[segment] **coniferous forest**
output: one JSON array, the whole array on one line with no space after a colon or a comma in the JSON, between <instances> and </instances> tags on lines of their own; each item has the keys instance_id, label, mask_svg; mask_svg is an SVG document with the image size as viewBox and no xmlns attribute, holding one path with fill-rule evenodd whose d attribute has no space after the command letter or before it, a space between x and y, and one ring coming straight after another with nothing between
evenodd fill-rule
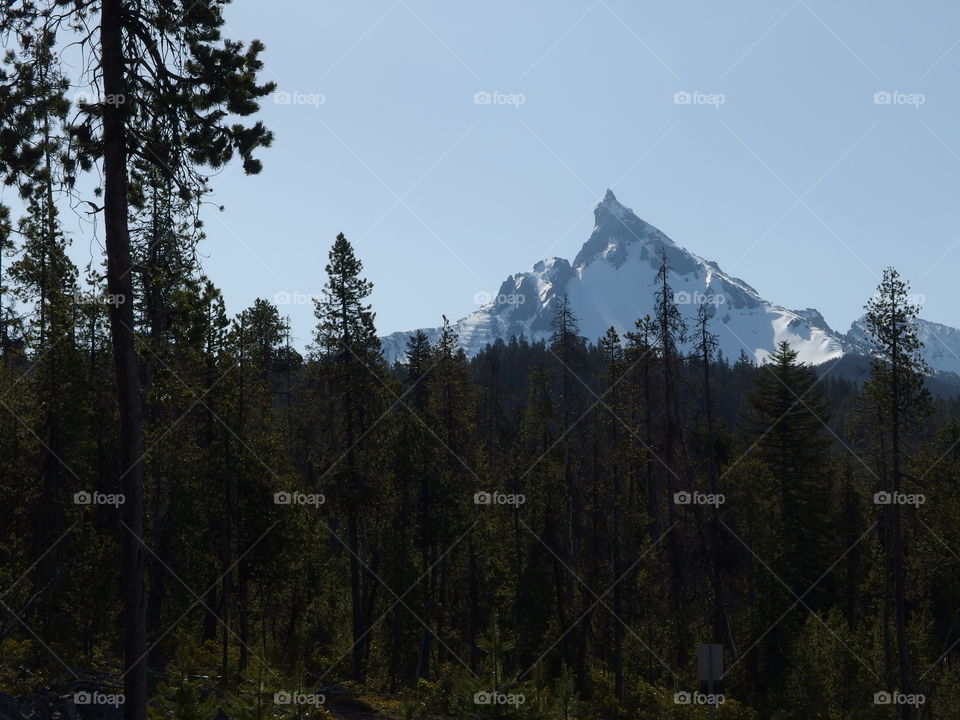
<instances>
[{"instance_id":1,"label":"coniferous forest","mask_svg":"<svg viewBox=\"0 0 960 720\"><path fill-rule=\"evenodd\" d=\"M861 377L803 365L785 342L762 365L718 353L714 318L705 305L692 324L676 308L667 258L661 257L652 312L624 336L584 337L569 302L556 302L549 341L512 337L467 358L447 318L437 341L415 333L401 363L383 358L361 252L344 236L316 239L328 249L309 347L295 348L287 318L268 300L230 309L199 261L212 171L237 163L248 173L268 172L272 133L257 120L258 104L275 86L261 77L260 43L225 40L223 2L33 0L0 3L0 27L7 50L0 79L0 167L10 200L0 221L0 718L430 718L511 717L594 720L684 718L815 720L960 717L960 403L955 395L929 393L908 283L889 267L865 311L874 353ZM63 207L80 207L104 249L100 261L81 269L70 259ZM699 663L703 644L723 645L723 668L707 684ZM82 47L85 67L66 66L59 50L70 42ZM95 89L85 101L68 94L81 80Z\"/></svg>"}]
</instances>

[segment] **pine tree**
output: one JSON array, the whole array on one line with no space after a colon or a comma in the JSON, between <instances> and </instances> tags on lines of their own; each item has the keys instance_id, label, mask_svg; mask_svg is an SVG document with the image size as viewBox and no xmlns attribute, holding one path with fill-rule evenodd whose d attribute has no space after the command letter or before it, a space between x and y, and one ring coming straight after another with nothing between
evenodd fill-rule
<instances>
[{"instance_id":1,"label":"pine tree","mask_svg":"<svg viewBox=\"0 0 960 720\"><path fill-rule=\"evenodd\" d=\"M406 348L406 360L404 364L406 392L409 396L408 403L418 410L424 410L427 402L427 384L425 380L433 365L432 360L432 349L426 333L417 329L409 339Z\"/></svg>"},{"instance_id":2,"label":"pine tree","mask_svg":"<svg viewBox=\"0 0 960 720\"><path fill-rule=\"evenodd\" d=\"M803 594L829 565L829 549L826 543L830 528L830 517L822 510L829 505L832 494L832 470L829 451L831 438L826 428L830 415L827 402L819 388L816 370L797 361L798 353L783 340L768 358L747 395L742 421L747 448L773 475L779 488L776 505L779 509L778 526L781 530L780 545L783 553L781 574L795 592Z\"/></svg>"},{"instance_id":3,"label":"pine tree","mask_svg":"<svg viewBox=\"0 0 960 720\"><path fill-rule=\"evenodd\" d=\"M55 62L49 34L40 34L27 49L28 62L22 66L24 85L30 89L34 111L33 153L37 161L28 181L19 188L27 212L18 224L17 233L21 239L18 259L8 267L16 298L31 310L21 317L25 349L31 357L31 377L37 409L32 423L41 447L36 477L30 479L39 488L39 500L33 513L36 526L34 554L39 558L34 571L34 589L40 605L45 605L53 580L53 567L59 559L59 553L48 553L57 531L63 524L65 499L77 490L76 473L84 471L80 442L86 422L83 406L76 403L84 380L74 330L78 271L66 254L68 242L62 230L57 205L60 193L60 172L56 161L64 151L63 125L68 105L62 96L67 84ZM51 618L49 613L39 610L39 627L47 630Z\"/></svg>"},{"instance_id":4,"label":"pine tree","mask_svg":"<svg viewBox=\"0 0 960 720\"><path fill-rule=\"evenodd\" d=\"M599 343L604 360L604 378L608 386L607 401L612 413L602 415L600 426L606 431L598 439L598 444L605 449L610 458L603 474L610 478L610 487L602 505L610 510L610 575L615 583L612 594L614 695L618 700L622 700L624 695L623 641L624 583L622 578L624 571L624 509L631 510L629 500L623 496L622 478L626 473L626 463L622 446L629 443L629 437L623 439L625 432L621 426L623 416L628 414L629 406L624 400L627 388L620 386L627 369L624 352L618 332L611 326Z\"/></svg>"},{"instance_id":5,"label":"pine tree","mask_svg":"<svg viewBox=\"0 0 960 720\"><path fill-rule=\"evenodd\" d=\"M556 555L562 551L563 537L562 522L566 495L562 477L563 459L558 447L560 432L554 398L550 390L550 379L543 362L537 362L530 367L524 401L511 454L514 485L528 497L525 512L526 521L543 544L525 533L521 535L519 523L515 530L513 560L516 577L514 600L516 623L520 633L518 644L522 662L531 663L550 647L543 639L551 627L566 629L569 625L568 600L564 590L566 572ZM553 593L543 592L543 587L552 587ZM516 351L521 352L522 343L517 341ZM553 554L545 548L544 544L553 549Z\"/></svg>"},{"instance_id":6,"label":"pine tree","mask_svg":"<svg viewBox=\"0 0 960 720\"><path fill-rule=\"evenodd\" d=\"M7 255L14 252L14 244L11 238L11 226L8 207L0 203L0 361L7 363L7 354L13 345L14 328L19 324L17 316L13 307L7 282L7 267L4 261Z\"/></svg>"},{"instance_id":7,"label":"pine tree","mask_svg":"<svg viewBox=\"0 0 960 720\"><path fill-rule=\"evenodd\" d=\"M177 324L191 324L186 318L192 311L191 300L214 300L203 293L196 256L200 221L194 217L195 207L177 195L175 184L155 167L141 161L135 164L130 172L140 180L138 206L131 207L131 254L139 270L133 277L137 344L140 352L139 375L142 386L144 436L149 439L159 428L163 432L179 417L173 415L168 393L180 391L183 377L194 381L202 352L194 337L189 343L192 353L174 341L182 330ZM151 540L146 566L148 581L147 604L147 637L154 637L164 632L161 616L171 576L164 565L176 540L171 495L178 491L178 469L163 453L151 452L144 457L145 499L153 514L148 529ZM154 392L155 382L162 386Z\"/></svg>"},{"instance_id":8,"label":"pine tree","mask_svg":"<svg viewBox=\"0 0 960 720\"><path fill-rule=\"evenodd\" d=\"M565 488L564 504L562 508L562 544L554 550L560 555L557 561L563 569L557 572L558 594L572 603L576 602L578 587L569 569L579 567L583 550L583 513L585 505L585 492L577 447L581 441L582 429L582 377L585 365L586 339L580 334L579 321L572 308L568 297L564 294L555 304L548 349L554 360L555 374L558 378L560 423L561 430L560 445L563 455L562 475ZM576 666L578 687L582 689L587 681L585 663L586 639L590 622L588 597L580 592L580 610L576 613L583 616L570 643L565 642L562 647L576 647L576 657L568 650L567 659Z\"/></svg>"},{"instance_id":9,"label":"pine tree","mask_svg":"<svg viewBox=\"0 0 960 720\"><path fill-rule=\"evenodd\" d=\"M715 496L719 494L719 467L715 443L714 402L711 391L711 378L714 356L718 347L718 340L710 329L710 322L713 315L708 304L701 301L698 307L695 329L692 339L695 353L695 359L701 367L703 388L703 437L702 454L705 458L709 492ZM719 508L710 515L709 536L705 550L710 559L713 596L713 641L721 644L727 636L727 623L724 602L722 568L726 535L720 532Z\"/></svg>"},{"instance_id":10,"label":"pine tree","mask_svg":"<svg viewBox=\"0 0 960 720\"><path fill-rule=\"evenodd\" d=\"M283 352L288 327L273 304L258 297L251 307L241 313L234 322L227 340L232 363L236 363L236 370L226 377L231 380L230 437L238 445L236 466L231 473L235 490L230 496L229 514L234 518L236 563L236 633L223 632L225 647L228 634L234 634L239 647L237 670L243 674L249 662L249 645L253 640L251 628L253 593L251 589L261 577L270 575L269 565L278 552L277 539L266 533L281 517L262 509L275 489L277 482L291 473L289 452L280 414L275 403L279 388L279 375L285 362L292 360ZM221 619L225 621L230 615L225 612Z\"/></svg>"},{"instance_id":11,"label":"pine tree","mask_svg":"<svg viewBox=\"0 0 960 720\"><path fill-rule=\"evenodd\" d=\"M660 378L662 385L661 409L663 414L661 439L658 445L660 483L656 486L653 504L654 518L664 517L657 528L657 535L675 526L676 520L676 509L673 501L674 493L680 490L682 468L684 449L683 427L680 418L680 364L679 348L686 339L687 327L678 307L669 279L670 268L665 247L660 250L660 263L656 276L656 287L654 303L654 315L656 344L659 352ZM681 542L676 531L671 531L665 539L668 562L670 603L676 643L676 662L681 666L685 663L688 649L687 631L684 625L682 609L684 561ZM666 510L665 514L660 508L661 498Z\"/></svg>"},{"instance_id":12,"label":"pine tree","mask_svg":"<svg viewBox=\"0 0 960 720\"><path fill-rule=\"evenodd\" d=\"M110 308L119 408L124 537L121 562L125 613L125 718L143 720L146 712L146 624L142 535L144 529L142 412L134 324L133 262L129 226L130 207L138 201L137 177L131 171L137 159L154 166L173 180L184 197L200 199L207 191L206 178L197 168L219 168L238 153L247 173L261 170L253 152L273 138L262 124L245 125L235 119L256 113L259 100L274 88L256 83L262 45L256 41L247 48L222 38L223 4L157 3L150 0L104 0L100 3L57 3L52 9L32 0L0 8L0 24L26 48L35 37L52 49L74 40L88 64L75 81L94 90L97 103L82 103L71 127L71 153L60 159L68 186L72 186L77 171L86 172L101 164L104 221L108 293L123 300ZM17 179L29 178L38 161L24 128L36 127L36 115L0 113L0 172ZM15 89L4 98L31 107L32 92L22 73L15 72ZM85 29L98 21L99 34ZM166 47L176 47L178 52L163 52Z\"/></svg>"},{"instance_id":13,"label":"pine tree","mask_svg":"<svg viewBox=\"0 0 960 720\"><path fill-rule=\"evenodd\" d=\"M355 680L363 680L363 658L368 639L369 602L371 590L361 554L361 532L362 512L373 500L378 472L372 465L371 439L365 437L379 420L383 410L383 386L386 370L374 324L374 313L366 300L372 290L372 284L361 277L362 265L348 240L341 232L330 250L322 296L315 301L315 314L318 322L315 337L315 360L325 388L331 414L328 419L331 433L330 464L323 473L330 474L338 503L345 513L347 522L347 549L350 555L350 587L352 610L352 673Z\"/></svg>"},{"instance_id":14,"label":"pine tree","mask_svg":"<svg viewBox=\"0 0 960 720\"><path fill-rule=\"evenodd\" d=\"M427 677L431 651L431 638L442 626L456 624L455 610L446 602L454 574L452 553L443 554L457 539L456 528L465 520L459 509L464 507L464 491L476 477L474 409L475 395L466 358L456 333L446 316L431 355L431 369L427 378L427 422L431 429L426 439L432 451L428 468L421 481L420 509L421 565L425 619L428 625L437 625L437 631L422 627L418 676ZM471 647L480 631L476 595L476 554L471 542L468 552L470 563L466 570L466 580L474 592L469 592L463 612L466 622L466 638Z\"/></svg>"},{"instance_id":15,"label":"pine tree","mask_svg":"<svg viewBox=\"0 0 960 720\"><path fill-rule=\"evenodd\" d=\"M83 471L82 454L77 452L86 422L84 408L74 401L80 394L84 378L74 330L77 270L65 253L66 244L50 194L45 193L42 199L32 198L27 207L28 214L20 223L19 230L23 240L21 256L9 269L19 299L33 308L26 318L25 339L32 363L31 377L37 403L36 431L42 444L38 473L41 500L37 506L35 555L41 559L36 565L35 580L37 592L48 592L51 564L56 558L47 553L64 518L62 507L70 489L78 490L75 473ZM38 187L49 189L50 183L44 180ZM43 618L40 628L46 627L47 618Z\"/></svg>"},{"instance_id":16,"label":"pine tree","mask_svg":"<svg viewBox=\"0 0 960 720\"><path fill-rule=\"evenodd\" d=\"M656 322L647 314L635 322L635 330L626 334L625 360L628 364L627 373L631 396L631 414L634 423L641 428L643 439L642 472L647 515L650 522L654 522L657 515L654 468L655 460L650 451L654 442L654 398L653 377L655 358L655 346Z\"/></svg>"},{"instance_id":17,"label":"pine tree","mask_svg":"<svg viewBox=\"0 0 960 720\"><path fill-rule=\"evenodd\" d=\"M830 454L831 439L826 429L830 411L819 387L816 370L797 361L798 354L784 340L767 359L746 395L745 407L740 421L744 446L741 452L751 464L739 463L741 473L749 466L759 479L753 483L759 491L768 486L774 494L759 503L755 515L765 518L761 522L767 538L756 546L777 554L764 558L770 568L791 590L785 592L777 581L761 590L764 598L758 598L757 609L761 627L765 624L770 627L759 648L764 678L759 695L762 708L782 694L784 679L788 672L786 649L793 646L803 629L803 612L807 607L817 612L823 607L826 591L821 575L831 567L833 523L833 484ZM781 618L784 604L788 607L798 599L802 600L791 615Z\"/></svg>"},{"instance_id":18,"label":"pine tree","mask_svg":"<svg viewBox=\"0 0 960 720\"><path fill-rule=\"evenodd\" d=\"M393 475L397 478L395 514L398 520L393 529L389 563L395 587L405 589L409 588L411 576L419 578L419 598L424 609L430 606L430 582L423 574L426 570L425 560L429 555L429 542L425 536L431 530L422 518L429 513L428 505L422 500L428 496L431 479L431 439L425 421L429 396L428 379L434 366L433 349L426 333L418 329L408 340L404 361L396 367L403 384L402 401L406 408L399 413L395 444L391 450ZM391 625L389 670L390 686L394 688L411 677L427 677L430 671L429 646L432 639L422 626L411 627L410 614L404 606L397 604L391 612ZM415 642L411 636L420 632L420 643Z\"/></svg>"},{"instance_id":19,"label":"pine tree","mask_svg":"<svg viewBox=\"0 0 960 720\"><path fill-rule=\"evenodd\" d=\"M910 695L913 682L910 669L910 652L907 634L907 609L904 536L901 504L895 499L903 491L908 475L906 469L910 441L915 437L932 410L929 392L923 382L927 369L921 354L923 345L917 336L916 323L919 307L911 301L909 284L901 279L895 268L890 267L885 270L876 295L867 303L865 321L873 352L869 377L863 386L859 400L860 414L873 440L876 474L881 484L879 490L890 493L894 501L877 508L882 515L888 571L893 583L895 628L899 691ZM910 717L910 706L902 705L900 711L902 720Z\"/></svg>"}]
</instances>

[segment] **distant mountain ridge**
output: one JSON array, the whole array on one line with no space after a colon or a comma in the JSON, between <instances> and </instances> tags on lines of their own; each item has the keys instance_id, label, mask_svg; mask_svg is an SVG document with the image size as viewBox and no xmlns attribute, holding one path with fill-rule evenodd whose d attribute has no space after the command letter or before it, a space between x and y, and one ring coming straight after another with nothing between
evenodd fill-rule
<instances>
[{"instance_id":1,"label":"distant mountain ridge","mask_svg":"<svg viewBox=\"0 0 960 720\"><path fill-rule=\"evenodd\" d=\"M496 340L522 335L533 342L550 336L555 301L566 295L580 321L581 333L594 343L612 326L622 335L633 329L636 319L653 312L656 275L663 250L671 270L670 281L679 310L691 326L701 302L712 312L711 328L725 357L734 359L743 351L756 362L762 362L780 341L787 340L805 363L820 364L850 354L868 354L863 319L856 321L845 335L831 329L817 309L791 310L765 299L746 282L724 272L715 261L708 261L680 246L660 230L644 221L607 190L603 200L594 208L595 228L572 262L558 256L541 260L530 271L508 276L496 294L477 309L453 324L464 350L471 357ZM920 320L920 334L925 343L925 357L932 370L960 374L960 329ZM380 339L388 362L403 358L407 341L414 331L394 332ZM432 342L437 338L439 328L423 329Z\"/></svg>"}]
</instances>

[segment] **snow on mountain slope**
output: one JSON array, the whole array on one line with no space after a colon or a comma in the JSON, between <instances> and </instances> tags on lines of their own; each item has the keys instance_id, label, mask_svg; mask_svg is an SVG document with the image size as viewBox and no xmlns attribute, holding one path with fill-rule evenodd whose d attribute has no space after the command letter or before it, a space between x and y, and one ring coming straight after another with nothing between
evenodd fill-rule
<instances>
[{"instance_id":1,"label":"snow on mountain slope","mask_svg":"<svg viewBox=\"0 0 960 720\"><path fill-rule=\"evenodd\" d=\"M921 354L929 367L938 372L949 372L960 375L960 329L921 319L917 319L917 334L923 345ZM870 348L864 316L853 323L845 338L845 348L848 353L870 355Z\"/></svg>"},{"instance_id":2,"label":"snow on mountain slope","mask_svg":"<svg viewBox=\"0 0 960 720\"><path fill-rule=\"evenodd\" d=\"M594 343L612 326L623 336L642 315L652 314L661 249L665 249L671 272L669 279L678 307L692 329L699 304L704 302L712 314L711 328L725 357L736 359L742 351L759 364L782 339L789 342L804 363L818 364L851 353L868 354L863 328L856 323L846 336L833 332L816 309L792 311L762 298L749 284L722 271L718 265L680 247L658 229L639 218L609 191L595 209L595 228L573 261L555 257L537 262L532 271L509 276L491 300L454 324L462 347L471 356L499 338L522 335L532 341L549 338L556 300L567 294L580 321L582 334ZM960 373L960 330L921 320L921 337L926 345L925 354L932 369ZM402 359L410 332L393 333L381 339L387 361ZM425 330L431 341L437 339L438 329Z\"/></svg>"}]
</instances>

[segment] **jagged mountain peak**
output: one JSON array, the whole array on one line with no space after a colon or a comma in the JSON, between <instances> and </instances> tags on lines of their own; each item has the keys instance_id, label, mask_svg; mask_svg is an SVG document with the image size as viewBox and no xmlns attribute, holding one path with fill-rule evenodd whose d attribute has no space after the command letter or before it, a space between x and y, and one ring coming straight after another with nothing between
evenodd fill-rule
<instances>
[{"instance_id":1,"label":"jagged mountain peak","mask_svg":"<svg viewBox=\"0 0 960 720\"><path fill-rule=\"evenodd\" d=\"M594 214L598 225L602 215L612 215L616 217L622 217L628 214L633 214L633 210L621 204L617 199L612 190L607 189L603 198L595 207Z\"/></svg>"},{"instance_id":2,"label":"jagged mountain peak","mask_svg":"<svg viewBox=\"0 0 960 720\"><path fill-rule=\"evenodd\" d=\"M590 237L584 244L572 263L574 267L580 269L601 258L617 267L625 261L631 245L639 244L652 262L660 254L660 248L665 246L674 247L672 241L657 228L638 217L633 210L619 202L613 192L608 189L602 201L597 204L594 210L595 225Z\"/></svg>"},{"instance_id":3,"label":"jagged mountain peak","mask_svg":"<svg viewBox=\"0 0 960 720\"><path fill-rule=\"evenodd\" d=\"M582 333L594 343L612 326L621 335L633 329L636 319L653 313L657 271L664 253L670 269L669 280L678 308L691 325L701 304L707 306L711 316L711 329L717 336L720 349L727 358L737 358L743 351L756 362L762 362L781 340L791 343L802 362L817 364L842 356L846 352L859 352L863 343L855 328L845 336L834 332L814 308L792 311L765 299L748 283L724 272L716 261L708 261L677 244L658 228L637 216L608 189L594 211L596 225L572 262L558 256L536 262L531 271L508 275L495 296L484 298L477 309L454 324L462 347L471 356L496 340L522 335L533 341L549 338L556 299L566 295L579 319ZM960 330L929 324L929 339L941 347L933 367L960 371ZM385 354L390 362L403 357L409 332L392 333L382 339ZM432 339L438 334L435 328L426 331Z\"/></svg>"}]
</instances>

